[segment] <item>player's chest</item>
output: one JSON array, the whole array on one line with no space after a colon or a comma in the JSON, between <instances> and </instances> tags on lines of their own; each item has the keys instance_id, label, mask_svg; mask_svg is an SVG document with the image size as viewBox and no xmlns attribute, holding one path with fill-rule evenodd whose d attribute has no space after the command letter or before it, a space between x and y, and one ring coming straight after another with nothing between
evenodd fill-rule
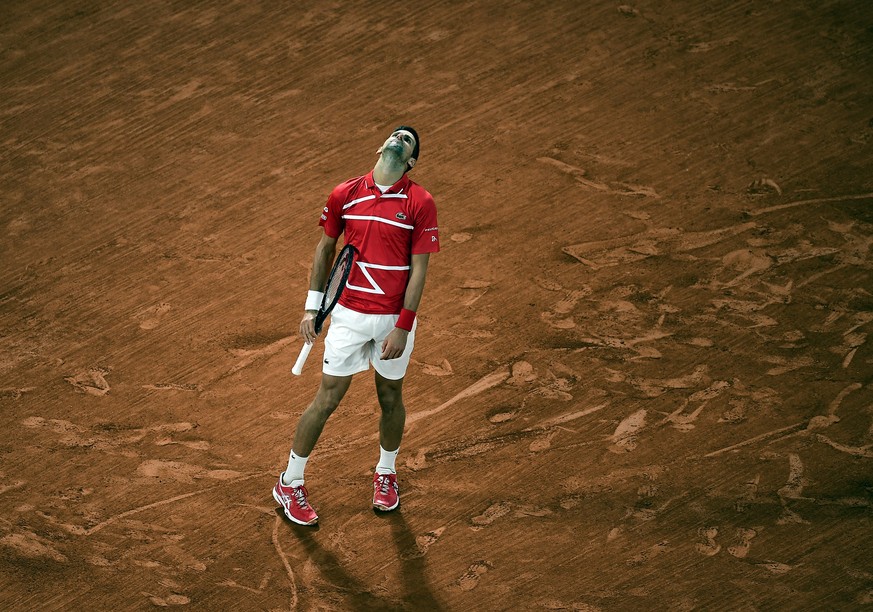
<instances>
[{"instance_id":1,"label":"player's chest","mask_svg":"<svg viewBox=\"0 0 873 612\"><path fill-rule=\"evenodd\" d=\"M366 195L354 199L344 206L342 217L348 229L363 231L378 231L382 233L406 233L413 229L408 197L404 194L384 194L380 196Z\"/></svg>"}]
</instances>

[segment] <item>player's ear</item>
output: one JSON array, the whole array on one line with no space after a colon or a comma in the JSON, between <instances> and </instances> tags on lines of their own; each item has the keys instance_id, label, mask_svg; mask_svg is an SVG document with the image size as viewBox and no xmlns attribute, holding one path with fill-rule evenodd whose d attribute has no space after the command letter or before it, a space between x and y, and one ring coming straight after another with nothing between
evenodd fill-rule
<instances>
[{"instance_id":1,"label":"player's ear","mask_svg":"<svg viewBox=\"0 0 873 612\"><path fill-rule=\"evenodd\" d=\"M407 163L409 169L412 169L417 161L416 158L410 158Z\"/></svg>"},{"instance_id":2,"label":"player's ear","mask_svg":"<svg viewBox=\"0 0 873 612\"><path fill-rule=\"evenodd\" d=\"M381 155L383 148L381 145L377 150L376 153L377 155Z\"/></svg>"}]
</instances>

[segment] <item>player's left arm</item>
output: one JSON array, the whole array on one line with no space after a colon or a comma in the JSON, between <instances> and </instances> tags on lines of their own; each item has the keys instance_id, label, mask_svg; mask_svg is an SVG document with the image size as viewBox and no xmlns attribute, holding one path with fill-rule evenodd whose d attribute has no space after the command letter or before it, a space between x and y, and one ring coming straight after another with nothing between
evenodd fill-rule
<instances>
[{"instance_id":1,"label":"player's left arm","mask_svg":"<svg viewBox=\"0 0 873 612\"><path fill-rule=\"evenodd\" d=\"M423 253L411 255L409 276L404 296L403 308L414 312L418 309L424 289L430 253ZM401 357L406 347L409 331L395 327L384 340L382 346L381 358L386 360Z\"/></svg>"}]
</instances>

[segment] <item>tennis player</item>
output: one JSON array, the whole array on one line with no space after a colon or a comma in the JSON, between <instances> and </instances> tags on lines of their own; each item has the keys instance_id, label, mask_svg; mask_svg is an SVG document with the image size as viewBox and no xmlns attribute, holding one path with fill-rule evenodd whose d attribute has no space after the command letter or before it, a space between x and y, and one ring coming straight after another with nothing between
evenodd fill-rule
<instances>
[{"instance_id":1,"label":"tennis player","mask_svg":"<svg viewBox=\"0 0 873 612\"><path fill-rule=\"evenodd\" d=\"M436 209L431 193L409 179L407 173L419 159L420 141L416 130L408 126L397 127L377 151L379 158L371 172L338 185L332 190L319 222L324 232L315 250L309 291L299 331L305 342L315 342L314 320L340 236L360 251L339 301L331 315L331 322L325 337L322 382L315 396L298 421L287 466L273 490L273 496L290 520L301 525L314 525L319 518L309 502L303 471L325 424L349 388L353 375L374 367L377 396L381 411L379 426L380 455L373 478L373 507L380 511L393 511L399 504L396 462L406 417L401 391L414 345L417 309L421 300L430 254L440 250Z\"/></svg>"}]
</instances>

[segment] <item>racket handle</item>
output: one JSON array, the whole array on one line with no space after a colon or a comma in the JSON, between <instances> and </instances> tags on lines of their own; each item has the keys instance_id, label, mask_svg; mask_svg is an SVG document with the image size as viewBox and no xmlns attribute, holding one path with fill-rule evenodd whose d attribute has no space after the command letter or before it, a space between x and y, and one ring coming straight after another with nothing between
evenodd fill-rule
<instances>
[{"instance_id":1,"label":"racket handle","mask_svg":"<svg viewBox=\"0 0 873 612\"><path fill-rule=\"evenodd\" d=\"M303 367L314 345L309 343L304 343L299 355L292 369L292 373L297 376L301 375Z\"/></svg>"}]
</instances>

